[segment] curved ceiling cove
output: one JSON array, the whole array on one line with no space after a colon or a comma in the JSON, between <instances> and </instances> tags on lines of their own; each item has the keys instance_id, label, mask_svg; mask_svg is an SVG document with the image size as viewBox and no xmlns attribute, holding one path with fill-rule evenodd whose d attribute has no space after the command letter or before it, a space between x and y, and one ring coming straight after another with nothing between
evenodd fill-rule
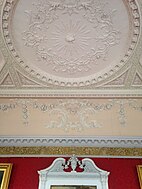
<instances>
[{"instance_id":1,"label":"curved ceiling cove","mask_svg":"<svg viewBox=\"0 0 142 189\"><path fill-rule=\"evenodd\" d=\"M15 60L29 73L44 81L61 86L66 86L69 82L71 86L86 85L96 83L102 80L102 81L114 74L124 66L128 64L131 57L136 48L140 32L140 15L137 2L134 0L102 0L71 0L21 0L17 1L11 0L6 0L3 10L3 22L2 29L6 44Z\"/></svg>"}]
</instances>

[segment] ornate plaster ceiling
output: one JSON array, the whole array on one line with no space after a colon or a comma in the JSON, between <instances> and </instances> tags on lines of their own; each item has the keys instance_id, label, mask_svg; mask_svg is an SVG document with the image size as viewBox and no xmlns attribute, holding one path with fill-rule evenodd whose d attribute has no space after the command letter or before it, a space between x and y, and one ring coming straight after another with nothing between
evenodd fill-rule
<instances>
[{"instance_id":1,"label":"ornate plaster ceiling","mask_svg":"<svg viewBox=\"0 0 142 189\"><path fill-rule=\"evenodd\" d=\"M137 97L142 95L142 72L141 49L142 44L141 35L141 22L142 2L139 0L104 0L102 1L96 0L31 0L0 0L1 23L0 36L0 95L5 96L9 95L16 96L30 95L37 96L65 95L68 96L72 95L91 96L133 96Z\"/></svg>"}]
</instances>

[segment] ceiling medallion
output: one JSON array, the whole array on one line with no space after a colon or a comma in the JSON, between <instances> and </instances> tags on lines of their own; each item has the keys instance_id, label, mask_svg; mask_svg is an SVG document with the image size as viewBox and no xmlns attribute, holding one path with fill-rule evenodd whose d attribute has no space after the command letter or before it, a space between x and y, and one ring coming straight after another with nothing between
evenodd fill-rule
<instances>
[{"instance_id":1,"label":"ceiling medallion","mask_svg":"<svg viewBox=\"0 0 142 189\"><path fill-rule=\"evenodd\" d=\"M122 1L124 0L105 0L101 1L97 0L35 0L30 1L26 0L14 1L16 0L6 0L3 10L2 23L3 35L7 46L17 62L29 73L42 80L55 85L71 87L82 86L93 84L105 79L113 74L129 62L129 60L136 46L139 37L140 29L140 16L136 0Z\"/></svg>"}]
</instances>

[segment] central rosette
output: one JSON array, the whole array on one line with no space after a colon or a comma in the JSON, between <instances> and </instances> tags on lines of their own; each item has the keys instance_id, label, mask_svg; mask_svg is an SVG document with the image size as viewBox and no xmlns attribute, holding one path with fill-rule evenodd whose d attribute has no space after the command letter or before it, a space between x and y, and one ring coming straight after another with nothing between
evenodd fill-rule
<instances>
[{"instance_id":1,"label":"central rosette","mask_svg":"<svg viewBox=\"0 0 142 189\"><path fill-rule=\"evenodd\" d=\"M53 31L51 34L51 42L54 48L54 52L56 51L60 57L61 58L68 61L67 66L69 65L71 69L71 65L73 65L75 68L75 63L74 65L73 61L77 62L76 60L83 56L86 51L87 53L87 50L90 45L90 33L91 33L90 29L87 28L86 22L82 22L82 20L74 20L67 16L66 21L68 23L64 24L61 19L53 25Z\"/></svg>"},{"instance_id":2,"label":"central rosette","mask_svg":"<svg viewBox=\"0 0 142 189\"><path fill-rule=\"evenodd\" d=\"M70 43L73 43L75 40L75 38L74 34L70 33L66 35L65 40Z\"/></svg>"}]
</instances>

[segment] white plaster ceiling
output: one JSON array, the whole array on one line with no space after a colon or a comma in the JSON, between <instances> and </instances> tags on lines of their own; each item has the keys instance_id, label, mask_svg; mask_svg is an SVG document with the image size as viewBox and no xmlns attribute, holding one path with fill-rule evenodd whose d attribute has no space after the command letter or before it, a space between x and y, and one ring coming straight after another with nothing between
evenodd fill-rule
<instances>
[{"instance_id":1,"label":"white plaster ceiling","mask_svg":"<svg viewBox=\"0 0 142 189\"><path fill-rule=\"evenodd\" d=\"M141 26L142 0L33 0L0 0L0 118L1 122L0 133L0 145L54 145L60 144L65 145L111 146L141 147L141 99L133 100L130 99L126 100L125 97L134 98L142 97L142 58L141 54L142 42ZM5 97L21 97L20 101L16 99L2 98ZM36 100L32 99L23 100L23 97L35 97ZM111 109L106 105L113 101L113 105ZM116 99L121 96L121 101ZM111 99L115 96L116 100ZM69 98L67 97L78 97L76 98Z\"/></svg>"},{"instance_id":2,"label":"white plaster ceiling","mask_svg":"<svg viewBox=\"0 0 142 189\"><path fill-rule=\"evenodd\" d=\"M142 84L141 37L141 20L142 4L141 0L104 0L102 1L96 0L31 0L0 0L1 23L0 36L0 96L18 96L29 95L36 96L55 96L59 95L64 96L78 95L85 96L130 96L141 97L142 93Z\"/></svg>"}]
</instances>

